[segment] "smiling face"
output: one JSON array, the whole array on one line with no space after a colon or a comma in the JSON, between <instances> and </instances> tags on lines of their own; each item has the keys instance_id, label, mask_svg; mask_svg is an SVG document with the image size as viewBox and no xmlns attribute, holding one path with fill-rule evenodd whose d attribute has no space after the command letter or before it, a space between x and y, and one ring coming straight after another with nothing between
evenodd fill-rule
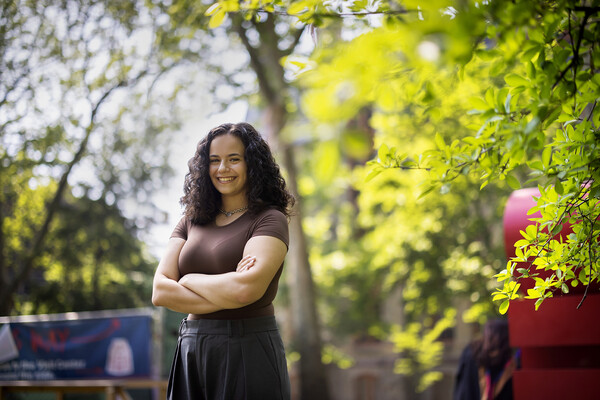
<instances>
[{"instance_id":1,"label":"smiling face","mask_svg":"<svg viewBox=\"0 0 600 400\"><path fill-rule=\"evenodd\" d=\"M239 207L246 205L247 201L246 197L247 167L244 157L245 152L245 148L241 140L234 135L229 134L226 134L215 137L210 144L210 165L209 172L211 180L216 189L221 193L224 207L232 206Z\"/></svg>"}]
</instances>

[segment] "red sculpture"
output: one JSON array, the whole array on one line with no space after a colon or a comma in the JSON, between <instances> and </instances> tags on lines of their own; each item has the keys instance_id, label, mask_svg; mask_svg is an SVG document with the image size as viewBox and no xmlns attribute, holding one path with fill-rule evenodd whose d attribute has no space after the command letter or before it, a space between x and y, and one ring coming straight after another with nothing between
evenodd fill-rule
<instances>
[{"instance_id":1,"label":"red sculpture","mask_svg":"<svg viewBox=\"0 0 600 400\"><path fill-rule=\"evenodd\" d=\"M510 341L512 347L521 349L521 368L513 374L514 400L551 399L600 399L600 292L597 287L590 289L585 300L579 309L577 307L583 296L583 284L565 294L557 294L552 298L546 299L536 312L534 305L535 300L521 299L511 301L508 313ZM512 193L506 205L504 215L504 234L506 255L509 259L515 255L514 243L522 238L520 232L532 223L529 218L539 217L539 213L528 216L527 211L537 204L532 196L540 196L537 188L519 189ZM533 280L529 278L521 278L521 290L526 292L527 288L533 287ZM571 231L567 225L560 234L565 235Z\"/></svg>"}]
</instances>

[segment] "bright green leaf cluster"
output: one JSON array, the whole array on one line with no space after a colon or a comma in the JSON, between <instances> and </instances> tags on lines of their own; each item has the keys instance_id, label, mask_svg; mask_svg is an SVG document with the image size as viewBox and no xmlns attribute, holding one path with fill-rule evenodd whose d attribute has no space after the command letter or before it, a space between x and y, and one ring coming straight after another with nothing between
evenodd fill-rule
<instances>
[{"instance_id":1,"label":"bright green leaf cluster","mask_svg":"<svg viewBox=\"0 0 600 400\"><path fill-rule=\"evenodd\" d=\"M372 170L367 179L372 179L388 168L403 168L402 160L420 160L416 165L429 171L430 175L424 194L439 189L441 193L447 193L458 177L475 174L481 181L481 190L492 182L504 182L512 189L534 184L539 185L542 193L536 210L541 212L538 235L528 240L529 245L517 251L518 259L533 257L536 269L551 271L551 277L529 294L543 300L556 292L568 293L570 281L577 277L575 285L599 280L599 255L597 250L600 183L600 113L597 108L600 78L594 67L600 60L598 45L598 8L583 6L573 10L565 1L554 1L549 9L544 2L519 1L484 4L477 7L455 9L455 21L469 21L474 30L469 34L449 21L435 39L441 45L441 61L464 60L463 65L455 74L438 64L436 73L455 77L455 90L462 92L478 79L484 89L470 93L467 98L473 108L464 115L462 127L468 129L452 137L435 132L433 148L416 156L395 152L396 146L380 145L377 159L370 163ZM419 107L428 113L428 123L434 123L438 110L432 101L445 83L430 78L431 65L418 61L419 47L405 42L419 44L431 40L430 26L440 21L425 11L417 21L408 18L387 32L390 51L378 58L374 39L369 41L371 49L362 51L375 66L379 59L392 63L382 93L394 94L379 97L371 88L385 76L370 66L368 72L355 68L352 74L337 76L342 85L353 90L343 100L348 104L359 99L376 105L384 112L412 113ZM502 301L500 311L506 312L510 299L517 297L519 275L501 276L505 286L495 298ZM475 38L478 44L469 50L469 57L457 57L450 44ZM388 25L356 39L347 49L352 50L356 44L378 37ZM556 235L568 224L577 232L562 243ZM309 94L307 104L324 104ZM319 92L325 94L332 86L325 85ZM396 41L390 37L401 32ZM371 84L362 84L361 79L368 80ZM447 106L443 110L458 110Z\"/></svg>"},{"instance_id":2,"label":"bright green leaf cluster","mask_svg":"<svg viewBox=\"0 0 600 400\"><path fill-rule=\"evenodd\" d=\"M453 327L455 323L456 313L454 309L449 309L444 313L444 317L437 321L433 327L428 328L417 322L408 324L402 328L397 326L393 330L391 339L400 355L400 359L396 362L394 370L399 374L416 376L418 379L417 392L422 392L433 383L441 379L444 375L440 372L432 369L440 364L443 353L443 344L439 339L441 334L446 330Z\"/></svg>"}]
</instances>

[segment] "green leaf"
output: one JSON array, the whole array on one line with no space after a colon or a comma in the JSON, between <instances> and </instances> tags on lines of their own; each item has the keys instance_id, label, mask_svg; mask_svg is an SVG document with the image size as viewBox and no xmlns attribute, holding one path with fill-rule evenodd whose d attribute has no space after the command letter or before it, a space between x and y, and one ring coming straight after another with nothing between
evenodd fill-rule
<instances>
[{"instance_id":1,"label":"green leaf","mask_svg":"<svg viewBox=\"0 0 600 400\"><path fill-rule=\"evenodd\" d=\"M509 298L507 297L509 296L502 292L497 292L492 295L492 299L493 301L497 301L499 300Z\"/></svg>"},{"instance_id":2,"label":"green leaf","mask_svg":"<svg viewBox=\"0 0 600 400\"><path fill-rule=\"evenodd\" d=\"M209 21L208 28L213 29L219 27L224 21L227 14L224 10L223 8L219 8L211 17Z\"/></svg>"},{"instance_id":3,"label":"green leaf","mask_svg":"<svg viewBox=\"0 0 600 400\"><path fill-rule=\"evenodd\" d=\"M420 199L432 192L432 191L437 187L433 185L426 188L426 189L419 194L418 199Z\"/></svg>"},{"instance_id":4,"label":"green leaf","mask_svg":"<svg viewBox=\"0 0 600 400\"><path fill-rule=\"evenodd\" d=\"M555 191L560 195L562 195L564 193L564 189L561 180L557 178L555 181Z\"/></svg>"},{"instance_id":5,"label":"green leaf","mask_svg":"<svg viewBox=\"0 0 600 400\"><path fill-rule=\"evenodd\" d=\"M581 269L578 275L578 278L581 283L585 285L587 285L589 281L589 278L585 270L583 269Z\"/></svg>"},{"instance_id":6,"label":"green leaf","mask_svg":"<svg viewBox=\"0 0 600 400\"><path fill-rule=\"evenodd\" d=\"M370 181L380 174L383 170L384 169L380 167L378 168L374 168L370 170L365 179L366 183Z\"/></svg>"},{"instance_id":7,"label":"green leaf","mask_svg":"<svg viewBox=\"0 0 600 400\"><path fill-rule=\"evenodd\" d=\"M485 110L490 108L490 107L486 101L480 97L472 97L468 99L471 105L471 106L478 110Z\"/></svg>"},{"instance_id":8,"label":"green leaf","mask_svg":"<svg viewBox=\"0 0 600 400\"><path fill-rule=\"evenodd\" d=\"M292 60L288 62L291 62L289 63L296 66L300 68L301 69L305 68L307 66L307 62L303 61L293 60Z\"/></svg>"},{"instance_id":9,"label":"green leaf","mask_svg":"<svg viewBox=\"0 0 600 400\"><path fill-rule=\"evenodd\" d=\"M530 78L535 79L536 75L536 70L534 65L530 60L527 64L527 72Z\"/></svg>"},{"instance_id":10,"label":"green leaf","mask_svg":"<svg viewBox=\"0 0 600 400\"><path fill-rule=\"evenodd\" d=\"M550 164L552 157L552 149L551 147L547 147L543 150L542 155L542 162L543 166L547 169L550 165Z\"/></svg>"},{"instance_id":11,"label":"green leaf","mask_svg":"<svg viewBox=\"0 0 600 400\"><path fill-rule=\"evenodd\" d=\"M515 242L514 246L517 247L521 247L526 246L530 244L530 241L525 239L521 239L516 242Z\"/></svg>"},{"instance_id":12,"label":"green leaf","mask_svg":"<svg viewBox=\"0 0 600 400\"><path fill-rule=\"evenodd\" d=\"M571 282L571 286L573 287L577 287L579 283L579 281L575 279L574 278Z\"/></svg>"},{"instance_id":13,"label":"green leaf","mask_svg":"<svg viewBox=\"0 0 600 400\"><path fill-rule=\"evenodd\" d=\"M499 309L499 313L503 315L508 311L510 301L509 300L505 300L500 306Z\"/></svg>"},{"instance_id":14,"label":"green leaf","mask_svg":"<svg viewBox=\"0 0 600 400\"><path fill-rule=\"evenodd\" d=\"M519 298L519 294L518 292L521 285L520 283L515 283L515 284L510 294L510 300Z\"/></svg>"},{"instance_id":15,"label":"green leaf","mask_svg":"<svg viewBox=\"0 0 600 400\"><path fill-rule=\"evenodd\" d=\"M528 216L537 213L535 212L539 212L539 207L537 206L535 206L528 209L527 214Z\"/></svg>"},{"instance_id":16,"label":"green leaf","mask_svg":"<svg viewBox=\"0 0 600 400\"><path fill-rule=\"evenodd\" d=\"M382 163L386 164L389 156L390 151L387 145L386 144L382 144L378 150L378 157L381 163Z\"/></svg>"},{"instance_id":17,"label":"green leaf","mask_svg":"<svg viewBox=\"0 0 600 400\"><path fill-rule=\"evenodd\" d=\"M436 145L440 150L444 150L447 146L443 138L440 134L441 133L436 133L435 136L435 141Z\"/></svg>"},{"instance_id":18,"label":"green leaf","mask_svg":"<svg viewBox=\"0 0 600 400\"><path fill-rule=\"evenodd\" d=\"M525 133L528 134L532 132L539 124L540 123L540 119L538 116L534 116L531 121L528 122L524 130Z\"/></svg>"},{"instance_id":19,"label":"green leaf","mask_svg":"<svg viewBox=\"0 0 600 400\"><path fill-rule=\"evenodd\" d=\"M532 224L533 225L528 225L526 228L527 235L528 235L530 240L532 240L536 238L538 233L538 229L536 225Z\"/></svg>"},{"instance_id":20,"label":"green leaf","mask_svg":"<svg viewBox=\"0 0 600 400\"><path fill-rule=\"evenodd\" d=\"M302 13L306 11L307 10L307 6L306 1L299 1L291 4L287 11L289 15L297 15Z\"/></svg>"},{"instance_id":21,"label":"green leaf","mask_svg":"<svg viewBox=\"0 0 600 400\"><path fill-rule=\"evenodd\" d=\"M544 299L544 297L540 297L535 303L535 310L537 311L542 303Z\"/></svg>"},{"instance_id":22,"label":"green leaf","mask_svg":"<svg viewBox=\"0 0 600 400\"><path fill-rule=\"evenodd\" d=\"M540 170L540 171L544 169L544 167L543 163L539 160L534 160L527 163L527 165L532 169L536 170Z\"/></svg>"},{"instance_id":23,"label":"green leaf","mask_svg":"<svg viewBox=\"0 0 600 400\"><path fill-rule=\"evenodd\" d=\"M207 16L211 16L217 12L218 10L222 8L222 5L219 3L221 2L217 2L213 4L206 10L205 15Z\"/></svg>"},{"instance_id":24,"label":"green leaf","mask_svg":"<svg viewBox=\"0 0 600 400\"><path fill-rule=\"evenodd\" d=\"M512 175L508 174L510 175L506 175L506 179L507 183L512 189L516 190L521 188L521 185L518 179Z\"/></svg>"},{"instance_id":25,"label":"green leaf","mask_svg":"<svg viewBox=\"0 0 600 400\"><path fill-rule=\"evenodd\" d=\"M505 81L508 85L515 87L520 86L526 86L530 84L530 81L526 78L514 73L510 73L504 77Z\"/></svg>"},{"instance_id":26,"label":"green leaf","mask_svg":"<svg viewBox=\"0 0 600 400\"><path fill-rule=\"evenodd\" d=\"M489 87L485 94L485 99L490 108L494 108L495 107L494 100L494 91L492 87Z\"/></svg>"},{"instance_id":27,"label":"green leaf","mask_svg":"<svg viewBox=\"0 0 600 400\"><path fill-rule=\"evenodd\" d=\"M563 228L563 224L556 224L553 228L551 233L552 235L556 235L561 232Z\"/></svg>"},{"instance_id":28,"label":"green leaf","mask_svg":"<svg viewBox=\"0 0 600 400\"><path fill-rule=\"evenodd\" d=\"M504 104L505 106L506 100L506 99L509 93L509 89L507 88L503 88L498 91L498 92L496 96L496 102L497 106L496 107L499 111L500 112L505 109Z\"/></svg>"}]
</instances>

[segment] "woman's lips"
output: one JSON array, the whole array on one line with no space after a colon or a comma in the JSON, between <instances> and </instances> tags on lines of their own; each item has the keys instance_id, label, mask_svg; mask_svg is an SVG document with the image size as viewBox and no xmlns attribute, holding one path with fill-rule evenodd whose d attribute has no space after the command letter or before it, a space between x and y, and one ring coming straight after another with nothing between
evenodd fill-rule
<instances>
[{"instance_id":1,"label":"woman's lips","mask_svg":"<svg viewBox=\"0 0 600 400\"><path fill-rule=\"evenodd\" d=\"M234 180L236 178L234 177L218 177L217 180L221 183L228 183Z\"/></svg>"}]
</instances>

